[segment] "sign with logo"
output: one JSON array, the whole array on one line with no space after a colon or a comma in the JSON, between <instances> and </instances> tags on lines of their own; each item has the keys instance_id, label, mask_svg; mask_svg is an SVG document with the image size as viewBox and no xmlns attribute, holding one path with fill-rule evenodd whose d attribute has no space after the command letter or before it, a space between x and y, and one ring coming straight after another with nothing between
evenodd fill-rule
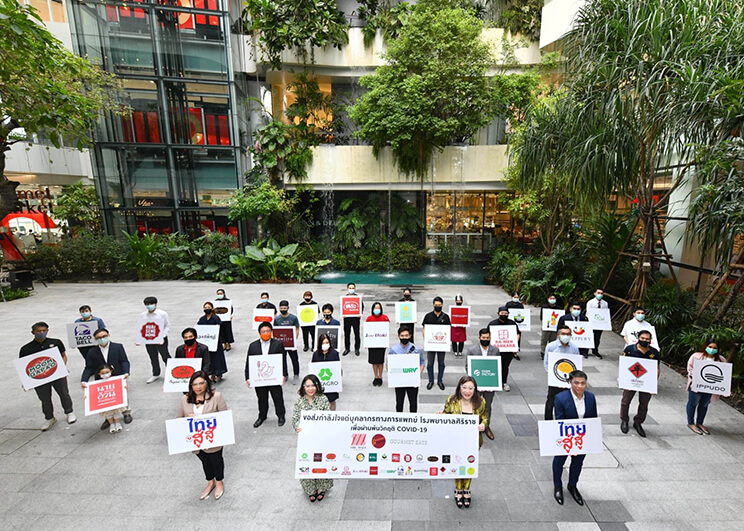
<instances>
[{"instance_id":1,"label":"sign with logo","mask_svg":"<svg viewBox=\"0 0 744 531\"><path fill-rule=\"evenodd\" d=\"M340 336L340 325L316 325L315 334L315 345L320 345L319 340L320 335L328 335L331 341L331 348L338 349L339 340Z\"/></svg>"},{"instance_id":2,"label":"sign with logo","mask_svg":"<svg viewBox=\"0 0 744 531\"><path fill-rule=\"evenodd\" d=\"M526 308L521 309L519 308L509 308L509 318L515 321L519 328L520 332L526 332L531 331L531 316L530 309Z\"/></svg>"},{"instance_id":3,"label":"sign with logo","mask_svg":"<svg viewBox=\"0 0 744 531\"><path fill-rule=\"evenodd\" d=\"M309 411L301 412L300 431L298 436L295 469L295 477L299 479L320 478L413 479L467 479L478 477L478 417L474 415L445 415L414 413Z\"/></svg>"},{"instance_id":4,"label":"sign with logo","mask_svg":"<svg viewBox=\"0 0 744 531\"><path fill-rule=\"evenodd\" d=\"M658 368L658 361L654 360L624 356L619 356L619 373L618 380L619 388L629 390L657 394L658 384L657 378Z\"/></svg>"},{"instance_id":5,"label":"sign with logo","mask_svg":"<svg viewBox=\"0 0 744 531\"><path fill-rule=\"evenodd\" d=\"M283 355L279 354L270 354L268 355L254 355L248 357L248 361L251 365L250 370L250 379L251 387L259 387L279 385L283 385Z\"/></svg>"},{"instance_id":6,"label":"sign with logo","mask_svg":"<svg viewBox=\"0 0 744 531\"><path fill-rule=\"evenodd\" d=\"M396 310L395 313L395 322L401 324L412 323L416 323L417 307L417 303L414 301L399 301L395 303Z\"/></svg>"},{"instance_id":7,"label":"sign with logo","mask_svg":"<svg viewBox=\"0 0 744 531\"><path fill-rule=\"evenodd\" d=\"M252 330L258 330L258 326L263 322L273 322L274 316L274 310L270 308L254 308L253 313Z\"/></svg>"},{"instance_id":8,"label":"sign with logo","mask_svg":"<svg viewBox=\"0 0 744 531\"><path fill-rule=\"evenodd\" d=\"M230 321L232 317L232 300L215 300L211 301L215 314L223 321Z\"/></svg>"},{"instance_id":9,"label":"sign with logo","mask_svg":"<svg viewBox=\"0 0 744 531\"><path fill-rule=\"evenodd\" d=\"M594 338L593 329L590 322L586 321L565 321L565 325L571 328L572 332L571 341L580 348L585 348L594 349Z\"/></svg>"},{"instance_id":10,"label":"sign with logo","mask_svg":"<svg viewBox=\"0 0 744 531\"><path fill-rule=\"evenodd\" d=\"M365 321L363 328L363 348L385 348L389 347L390 341L390 323L386 321Z\"/></svg>"},{"instance_id":11,"label":"sign with logo","mask_svg":"<svg viewBox=\"0 0 744 531\"><path fill-rule=\"evenodd\" d=\"M93 382L87 383L85 391L85 415L87 416L115 409L124 408L127 406L127 394L126 381L123 375L99 380Z\"/></svg>"},{"instance_id":12,"label":"sign with logo","mask_svg":"<svg viewBox=\"0 0 744 531\"><path fill-rule=\"evenodd\" d=\"M282 341L286 351L287 350L296 350L295 340L296 338L295 336L296 332L295 327L283 327L277 326L272 329L273 338Z\"/></svg>"},{"instance_id":13,"label":"sign with logo","mask_svg":"<svg viewBox=\"0 0 744 531\"><path fill-rule=\"evenodd\" d=\"M319 318L319 306L316 304L312 304L308 305L297 305L297 316L301 326L314 326Z\"/></svg>"},{"instance_id":14,"label":"sign with logo","mask_svg":"<svg viewBox=\"0 0 744 531\"><path fill-rule=\"evenodd\" d=\"M621 335L627 337L629 344L633 344L637 343L639 333L644 330L650 332L652 336L651 342L651 346L658 350L659 350L658 337L654 326L646 322L640 322L633 318L625 323L621 332Z\"/></svg>"},{"instance_id":15,"label":"sign with logo","mask_svg":"<svg viewBox=\"0 0 744 531\"><path fill-rule=\"evenodd\" d=\"M341 308L341 313L342 317L360 317L362 314L362 297L357 295L353 296L341 296L340 300Z\"/></svg>"},{"instance_id":16,"label":"sign with logo","mask_svg":"<svg viewBox=\"0 0 744 531\"><path fill-rule=\"evenodd\" d=\"M451 325L438 325L428 324L424 326L424 350L438 352L448 352L451 348L451 343L450 339L451 329Z\"/></svg>"},{"instance_id":17,"label":"sign with logo","mask_svg":"<svg viewBox=\"0 0 744 531\"><path fill-rule=\"evenodd\" d=\"M519 348L518 343L518 336L517 327L514 325L491 325L489 328L491 336L491 345L499 348L500 352L518 352Z\"/></svg>"},{"instance_id":18,"label":"sign with logo","mask_svg":"<svg viewBox=\"0 0 744 531\"><path fill-rule=\"evenodd\" d=\"M135 341L136 344L162 344L164 340L162 324L156 320L140 316L137 327L137 337Z\"/></svg>"},{"instance_id":19,"label":"sign with logo","mask_svg":"<svg viewBox=\"0 0 744 531\"><path fill-rule=\"evenodd\" d=\"M693 370L692 381L690 389L696 392L700 392L718 395L729 396L731 392L732 372L732 363L720 362L702 359L698 360L693 360Z\"/></svg>"},{"instance_id":20,"label":"sign with logo","mask_svg":"<svg viewBox=\"0 0 744 531\"><path fill-rule=\"evenodd\" d=\"M318 377L326 392L343 392L341 361L335 361L333 362L317 362L308 364L308 370L310 374L314 374Z\"/></svg>"},{"instance_id":21,"label":"sign with logo","mask_svg":"<svg viewBox=\"0 0 744 531\"><path fill-rule=\"evenodd\" d=\"M586 315L592 325L593 330L612 331L611 313L609 308L587 308Z\"/></svg>"},{"instance_id":22,"label":"sign with logo","mask_svg":"<svg viewBox=\"0 0 744 531\"><path fill-rule=\"evenodd\" d=\"M228 445L235 443L234 430L232 411L228 410L202 415L166 420L166 429L169 454L171 455L202 450Z\"/></svg>"},{"instance_id":23,"label":"sign with logo","mask_svg":"<svg viewBox=\"0 0 744 531\"><path fill-rule=\"evenodd\" d=\"M541 312L542 331L549 331L556 332L558 320L565 314L565 310L558 308L554 309L546 308L542 308Z\"/></svg>"},{"instance_id":24,"label":"sign with logo","mask_svg":"<svg viewBox=\"0 0 744 531\"><path fill-rule=\"evenodd\" d=\"M583 366L583 356L572 354L565 354L553 351L547 353L548 359L548 386L564 388L571 388L568 379L569 374L575 370L582 370Z\"/></svg>"},{"instance_id":25,"label":"sign with logo","mask_svg":"<svg viewBox=\"0 0 744 531\"><path fill-rule=\"evenodd\" d=\"M388 354L387 362L388 378L388 388L401 387L420 387L421 374L420 370L421 366L421 361L420 356L417 352L416 354Z\"/></svg>"},{"instance_id":26,"label":"sign with logo","mask_svg":"<svg viewBox=\"0 0 744 531\"><path fill-rule=\"evenodd\" d=\"M457 327L470 327L470 320L471 310L470 306L456 306L449 306L449 312L451 325Z\"/></svg>"},{"instance_id":27,"label":"sign with logo","mask_svg":"<svg viewBox=\"0 0 744 531\"><path fill-rule=\"evenodd\" d=\"M68 344L71 348L90 347L95 346L96 343L93 335L98 328L98 321L93 320L86 322L72 323L67 325Z\"/></svg>"},{"instance_id":28,"label":"sign with logo","mask_svg":"<svg viewBox=\"0 0 744 531\"><path fill-rule=\"evenodd\" d=\"M593 454L603 453L602 432L601 418L580 419L544 421L538 421L540 453L541 456L558 456Z\"/></svg>"},{"instance_id":29,"label":"sign with logo","mask_svg":"<svg viewBox=\"0 0 744 531\"><path fill-rule=\"evenodd\" d=\"M188 384L191 377L196 371L200 371L202 366L202 358L169 358L166 363L166 367L163 388L163 392L188 392Z\"/></svg>"},{"instance_id":30,"label":"sign with logo","mask_svg":"<svg viewBox=\"0 0 744 531\"><path fill-rule=\"evenodd\" d=\"M197 342L201 343L207 346L210 352L216 352L218 348L219 343L220 325L194 325L194 327L197 332Z\"/></svg>"},{"instance_id":31,"label":"sign with logo","mask_svg":"<svg viewBox=\"0 0 744 531\"><path fill-rule=\"evenodd\" d=\"M14 365L25 390L29 390L65 377L69 374L60 352L57 347L53 347L34 354L13 360Z\"/></svg>"},{"instance_id":32,"label":"sign with logo","mask_svg":"<svg viewBox=\"0 0 744 531\"><path fill-rule=\"evenodd\" d=\"M500 356L468 356L467 361L467 373L476 380L479 391L502 391L502 383L501 360Z\"/></svg>"}]
</instances>

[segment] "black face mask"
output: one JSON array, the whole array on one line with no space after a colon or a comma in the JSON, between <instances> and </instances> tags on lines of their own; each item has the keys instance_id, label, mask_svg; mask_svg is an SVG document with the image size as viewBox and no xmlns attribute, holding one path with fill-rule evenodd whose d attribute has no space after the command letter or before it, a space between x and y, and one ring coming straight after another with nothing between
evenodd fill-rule
<instances>
[{"instance_id":1,"label":"black face mask","mask_svg":"<svg viewBox=\"0 0 744 531\"><path fill-rule=\"evenodd\" d=\"M325 315L324 313L324 319L327 321L331 320L332 316L333 315Z\"/></svg>"},{"instance_id":2,"label":"black face mask","mask_svg":"<svg viewBox=\"0 0 744 531\"><path fill-rule=\"evenodd\" d=\"M434 311L438 313L440 313L441 312L443 307L441 306L434 306Z\"/></svg>"},{"instance_id":3,"label":"black face mask","mask_svg":"<svg viewBox=\"0 0 744 531\"><path fill-rule=\"evenodd\" d=\"M202 311L204 311L204 313L208 315L209 314L214 310L206 308Z\"/></svg>"},{"instance_id":4,"label":"black face mask","mask_svg":"<svg viewBox=\"0 0 744 531\"><path fill-rule=\"evenodd\" d=\"M307 302L310 302L312 299L308 297L307 297L303 299Z\"/></svg>"},{"instance_id":5,"label":"black face mask","mask_svg":"<svg viewBox=\"0 0 744 531\"><path fill-rule=\"evenodd\" d=\"M644 348L648 348L650 344L650 341L640 340L638 341L638 345Z\"/></svg>"},{"instance_id":6,"label":"black face mask","mask_svg":"<svg viewBox=\"0 0 744 531\"><path fill-rule=\"evenodd\" d=\"M404 296L403 296L405 300L410 300L411 296L410 294L404 294Z\"/></svg>"},{"instance_id":7,"label":"black face mask","mask_svg":"<svg viewBox=\"0 0 744 531\"><path fill-rule=\"evenodd\" d=\"M286 315L288 314L288 310L280 310L280 314L282 315Z\"/></svg>"},{"instance_id":8,"label":"black face mask","mask_svg":"<svg viewBox=\"0 0 744 531\"><path fill-rule=\"evenodd\" d=\"M404 345L408 344L410 342L410 338L400 338L400 343Z\"/></svg>"},{"instance_id":9,"label":"black face mask","mask_svg":"<svg viewBox=\"0 0 744 531\"><path fill-rule=\"evenodd\" d=\"M196 339L188 339L184 340L184 342L187 346L191 347L192 346L196 343Z\"/></svg>"},{"instance_id":10,"label":"black face mask","mask_svg":"<svg viewBox=\"0 0 744 531\"><path fill-rule=\"evenodd\" d=\"M498 317L499 321L505 322L506 320L507 322L508 316L505 316L501 315Z\"/></svg>"},{"instance_id":11,"label":"black face mask","mask_svg":"<svg viewBox=\"0 0 744 531\"><path fill-rule=\"evenodd\" d=\"M484 347L488 347L490 344L490 340L480 340L480 344Z\"/></svg>"}]
</instances>

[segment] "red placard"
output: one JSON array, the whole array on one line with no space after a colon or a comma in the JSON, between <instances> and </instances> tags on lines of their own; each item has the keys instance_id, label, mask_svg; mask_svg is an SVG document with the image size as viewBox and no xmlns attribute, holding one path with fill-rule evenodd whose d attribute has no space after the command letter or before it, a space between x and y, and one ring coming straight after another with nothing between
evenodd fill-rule
<instances>
[{"instance_id":1,"label":"red placard","mask_svg":"<svg viewBox=\"0 0 744 531\"><path fill-rule=\"evenodd\" d=\"M452 326L466 327L470 326L470 306L449 306L450 317L450 321Z\"/></svg>"},{"instance_id":2,"label":"red placard","mask_svg":"<svg viewBox=\"0 0 744 531\"><path fill-rule=\"evenodd\" d=\"M296 350L295 341L295 327L274 327L272 333L273 331L273 338L282 341L283 344L286 350Z\"/></svg>"},{"instance_id":3,"label":"red placard","mask_svg":"<svg viewBox=\"0 0 744 531\"><path fill-rule=\"evenodd\" d=\"M362 300L360 296L341 296L341 313L342 317L360 317L362 313Z\"/></svg>"},{"instance_id":4,"label":"red placard","mask_svg":"<svg viewBox=\"0 0 744 531\"><path fill-rule=\"evenodd\" d=\"M85 414L89 415L119 408L126 407L127 402L124 376L120 376L88 383L86 393Z\"/></svg>"}]
</instances>

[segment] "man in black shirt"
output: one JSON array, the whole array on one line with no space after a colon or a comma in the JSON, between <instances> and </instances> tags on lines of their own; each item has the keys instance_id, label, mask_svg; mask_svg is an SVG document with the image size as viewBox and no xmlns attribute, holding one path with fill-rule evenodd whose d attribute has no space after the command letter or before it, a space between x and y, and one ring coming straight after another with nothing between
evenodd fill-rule
<instances>
[{"instance_id":1,"label":"man in black shirt","mask_svg":"<svg viewBox=\"0 0 744 531\"><path fill-rule=\"evenodd\" d=\"M41 430L46 431L52 427L56 421L52 399L52 388L56 391L60 399L68 424L72 424L77 420L73 410L73 404L70 396L66 377L47 383L34 389L42 404L42 410L45 416L46 422L42 425ZM31 331L34 336L34 340L20 348L19 358L30 356L54 347L58 348L64 362L68 363L64 344L58 339L48 338L48 324L44 322L37 322L32 327Z\"/></svg>"},{"instance_id":2,"label":"man in black shirt","mask_svg":"<svg viewBox=\"0 0 744 531\"><path fill-rule=\"evenodd\" d=\"M638 334L638 342L624 347L623 356L655 360L660 361L660 355L659 351L650 345L651 341L651 332L647 330L641 330ZM646 437L645 430L641 427L647 416L648 405L652 396L650 393L639 391L639 404L637 412L634 418L633 426L641 437ZM621 431L628 434L629 428L629 406L637 391L625 389L622 396L620 413L621 421ZM660 371L660 365L657 365L657 378L659 377Z\"/></svg>"},{"instance_id":3,"label":"man in black shirt","mask_svg":"<svg viewBox=\"0 0 744 531\"><path fill-rule=\"evenodd\" d=\"M445 389L443 382L443 376L445 369L445 352L427 352L427 369L428 379L427 390L430 390L434 384L434 360L437 359L438 365L438 373L437 384L441 390ZM434 310L426 314L422 322L422 333L425 342L425 335L424 331L426 325L451 325L450 317L442 311L443 307L443 299L437 296L433 300Z\"/></svg>"},{"instance_id":4,"label":"man in black shirt","mask_svg":"<svg viewBox=\"0 0 744 531\"><path fill-rule=\"evenodd\" d=\"M269 292L262 292L260 295L262 302L255 307L258 309L272 309L274 312L274 317L277 313L277 308L273 303L269 302Z\"/></svg>"},{"instance_id":5,"label":"man in black shirt","mask_svg":"<svg viewBox=\"0 0 744 531\"><path fill-rule=\"evenodd\" d=\"M517 331L518 343L521 339L521 333L517 324L514 320L509 319L509 309L505 306L503 306L498 309L498 317L488 323L489 332L491 326L505 326L512 325L516 327ZM510 387L507 382L510 364L513 359L518 358L518 352L502 352L500 354L502 362L502 385L505 392L510 392Z\"/></svg>"}]
</instances>

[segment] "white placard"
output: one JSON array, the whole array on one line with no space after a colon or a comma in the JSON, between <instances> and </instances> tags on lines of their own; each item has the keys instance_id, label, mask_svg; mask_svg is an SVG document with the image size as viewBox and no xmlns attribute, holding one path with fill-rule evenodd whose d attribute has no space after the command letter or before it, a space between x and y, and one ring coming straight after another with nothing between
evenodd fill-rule
<instances>
[{"instance_id":1,"label":"white placard","mask_svg":"<svg viewBox=\"0 0 744 531\"><path fill-rule=\"evenodd\" d=\"M197 342L206 345L210 352L217 352L219 341L220 325L194 325L194 327L197 332Z\"/></svg>"},{"instance_id":2,"label":"white placard","mask_svg":"<svg viewBox=\"0 0 744 531\"><path fill-rule=\"evenodd\" d=\"M587 308L586 315L592 325L593 330L612 331L611 313L609 308Z\"/></svg>"},{"instance_id":3,"label":"white placard","mask_svg":"<svg viewBox=\"0 0 744 531\"><path fill-rule=\"evenodd\" d=\"M718 395L729 396L731 391L732 373L732 363L720 362L702 359L698 360L693 360L693 375L690 389L696 392L700 392Z\"/></svg>"},{"instance_id":4,"label":"white placard","mask_svg":"<svg viewBox=\"0 0 744 531\"><path fill-rule=\"evenodd\" d=\"M95 381L90 383L86 382L86 386L84 392L84 401L85 415L87 416L116 409L125 408L127 405L127 386L125 376L121 375Z\"/></svg>"},{"instance_id":5,"label":"white placard","mask_svg":"<svg viewBox=\"0 0 744 531\"><path fill-rule=\"evenodd\" d=\"M646 322L640 322L634 318L626 322L621 332L622 335L627 337L629 344L635 344L638 340L638 334L643 330L649 331L651 334L651 346L660 351L660 348L658 342L658 337L654 326Z\"/></svg>"},{"instance_id":6,"label":"white placard","mask_svg":"<svg viewBox=\"0 0 744 531\"><path fill-rule=\"evenodd\" d=\"M161 317L155 314L155 318L139 317L137 328L137 333L135 341L136 345L145 344L163 344L164 340L164 333L163 322Z\"/></svg>"},{"instance_id":7,"label":"white placard","mask_svg":"<svg viewBox=\"0 0 744 531\"><path fill-rule=\"evenodd\" d=\"M479 458L478 415L423 414L419 413L303 411L300 423L301 430L298 436L295 475L297 479L317 478L414 479L465 479L477 477Z\"/></svg>"},{"instance_id":8,"label":"white placard","mask_svg":"<svg viewBox=\"0 0 744 531\"><path fill-rule=\"evenodd\" d=\"M259 325L263 322L267 322L272 323L274 319L274 309L268 308L255 308L253 311L253 315L252 330L258 330Z\"/></svg>"},{"instance_id":9,"label":"white placard","mask_svg":"<svg viewBox=\"0 0 744 531\"><path fill-rule=\"evenodd\" d=\"M312 304L308 305L297 305L297 316L301 327L307 327L314 326L319 318L319 306L316 304Z\"/></svg>"},{"instance_id":10,"label":"white placard","mask_svg":"<svg viewBox=\"0 0 744 531\"><path fill-rule=\"evenodd\" d=\"M428 324L424 326L424 350L432 352L448 352L451 348L451 325L438 325Z\"/></svg>"},{"instance_id":11,"label":"white placard","mask_svg":"<svg viewBox=\"0 0 744 531\"><path fill-rule=\"evenodd\" d=\"M312 362L308 364L308 372L317 376L324 388L326 392L342 392L343 389L341 361L335 361L333 362Z\"/></svg>"},{"instance_id":12,"label":"white placard","mask_svg":"<svg viewBox=\"0 0 744 531\"><path fill-rule=\"evenodd\" d=\"M658 361L649 359L640 358L625 356L619 356L619 363L618 384L620 389L624 389L649 393L653 394L657 394L658 390L658 382L657 378L658 370Z\"/></svg>"},{"instance_id":13,"label":"white placard","mask_svg":"<svg viewBox=\"0 0 744 531\"><path fill-rule=\"evenodd\" d=\"M94 320L91 321L67 324L67 329L68 345L70 348L91 347L96 345L94 334L98 327L98 321Z\"/></svg>"},{"instance_id":14,"label":"white placard","mask_svg":"<svg viewBox=\"0 0 744 531\"><path fill-rule=\"evenodd\" d=\"M29 390L65 377L69 374L67 367L57 346L24 357L13 360L14 366L20 378L24 389Z\"/></svg>"},{"instance_id":15,"label":"white placard","mask_svg":"<svg viewBox=\"0 0 744 531\"><path fill-rule=\"evenodd\" d=\"M571 341L580 348L594 349L594 336L592 327L590 322L586 321L570 321L566 320L564 322L566 326L570 327L572 332Z\"/></svg>"},{"instance_id":16,"label":"white placard","mask_svg":"<svg viewBox=\"0 0 744 531\"><path fill-rule=\"evenodd\" d=\"M416 301L399 301L395 303L395 323L401 324L416 323L417 311L417 305Z\"/></svg>"},{"instance_id":17,"label":"white placard","mask_svg":"<svg viewBox=\"0 0 744 531\"><path fill-rule=\"evenodd\" d=\"M248 356L250 367L250 381L251 387L261 387L279 385L283 385L283 354L270 354L268 355L256 355Z\"/></svg>"},{"instance_id":18,"label":"white placard","mask_svg":"<svg viewBox=\"0 0 744 531\"><path fill-rule=\"evenodd\" d=\"M514 321L515 321L518 326L520 332L527 332L531 331L531 312L529 308L525 308L521 309L517 308L509 308L509 318Z\"/></svg>"},{"instance_id":19,"label":"white placard","mask_svg":"<svg viewBox=\"0 0 744 531\"><path fill-rule=\"evenodd\" d=\"M549 331L556 332L558 320L565 314L565 310L558 308L553 309L547 308L542 308L541 313L542 331Z\"/></svg>"},{"instance_id":20,"label":"white placard","mask_svg":"<svg viewBox=\"0 0 744 531\"><path fill-rule=\"evenodd\" d=\"M583 356L574 354L566 354L554 351L547 353L548 359L548 386L556 387L569 388L568 376L574 370L582 370L583 366Z\"/></svg>"},{"instance_id":21,"label":"white placard","mask_svg":"<svg viewBox=\"0 0 744 531\"><path fill-rule=\"evenodd\" d=\"M163 392L188 392L188 384L192 375L197 371L201 371L203 359L199 358L168 358L166 365L163 387Z\"/></svg>"},{"instance_id":22,"label":"white placard","mask_svg":"<svg viewBox=\"0 0 744 531\"><path fill-rule=\"evenodd\" d=\"M166 429L169 454L171 455L208 449L235 443L234 430L232 411L228 410L202 415L166 420Z\"/></svg>"},{"instance_id":23,"label":"white placard","mask_svg":"<svg viewBox=\"0 0 744 531\"><path fill-rule=\"evenodd\" d=\"M363 327L363 348L388 348L390 343L390 323L386 321L365 321Z\"/></svg>"},{"instance_id":24,"label":"white placard","mask_svg":"<svg viewBox=\"0 0 744 531\"><path fill-rule=\"evenodd\" d=\"M517 327L514 325L491 325L489 328L491 336L491 345L499 348L500 352L519 352Z\"/></svg>"},{"instance_id":25,"label":"white placard","mask_svg":"<svg viewBox=\"0 0 744 531\"><path fill-rule=\"evenodd\" d=\"M388 388L401 387L419 387L421 378L421 361L419 353L413 354L388 354L387 362L388 378Z\"/></svg>"},{"instance_id":26,"label":"white placard","mask_svg":"<svg viewBox=\"0 0 744 531\"><path fill-rule=\"evenodd\" d=\"M599 454L603 452L601 418L587 418L581 419L538 421L540 452L540 456L559 456L593 454Z\"/></svg>"},{"instance_id":27,"label":"white placard","mask_svg":"<svg viewBox=\"0 0 744 531\"><path fill-rule=\"evenodd\" d=\"M232 301L223 299L221 300L215 300L211 301L212 306L216 315L223 321L230 321L232 317Z\"/></svg>"}]
</instances>

